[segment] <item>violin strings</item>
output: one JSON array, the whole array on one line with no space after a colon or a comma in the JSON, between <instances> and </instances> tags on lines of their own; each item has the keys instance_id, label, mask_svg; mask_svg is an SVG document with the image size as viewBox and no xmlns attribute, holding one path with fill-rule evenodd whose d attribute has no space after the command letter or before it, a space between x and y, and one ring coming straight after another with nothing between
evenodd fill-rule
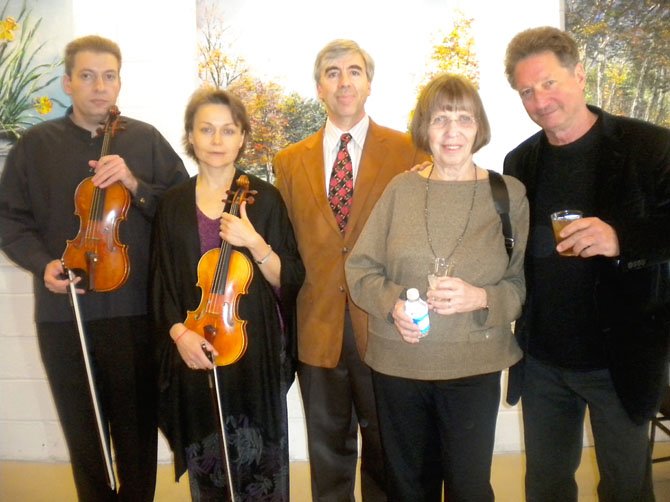
<instances>
[{"instance_id":1,"label":"violin strings","mask_svg":"<svg viewBox=\"0 0 670 502\"><path fill-rule=\"evenodd\" d=\"M221 290L221 286L225 285L228 273L228 271L224 269L224 263L230 254L231 245L227 241L223 240L221 246L217 268L211 290L216 294L222 294L225 292ZM230 206L229 213L234 216L239 216L239 203L237 200L237 193ZM212 303L216 295L209 295L208 301L207 312L213 312Z\"/></svg>"},{"instance_id":2,"label":"violin strings","mask_svg":"<svg viewBox=\"0 0 670 502\"><path fill-rule=\"evenodd\" d=\"M97 187L94 187L94 192L92 200L92 204L89 213L89 223L86 234L86 240L90 242L97 233L103 211L104 201L104 192ZM107 155L109 151L110 139L111 141L110 134L105 134L103 138L103 143L100 157Z\"/></svg>"}]
</instances>

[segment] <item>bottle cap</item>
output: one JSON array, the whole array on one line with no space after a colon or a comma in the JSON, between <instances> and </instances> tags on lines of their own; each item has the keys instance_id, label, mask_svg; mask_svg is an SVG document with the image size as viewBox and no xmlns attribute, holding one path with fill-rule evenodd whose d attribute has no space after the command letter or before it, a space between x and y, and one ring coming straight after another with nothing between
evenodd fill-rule
<instances>
[{"instance_id":1,"label":"bottle cap","mask_svg":"<svg viewBox=\"0 0 670 502\"><path fill-rule=\"evenodd\" d=\"M411 301L415 301L419 299L419 293L418 289L414 288L409 288L406 293L407 300Z\"/></svg>"}]
</instances>

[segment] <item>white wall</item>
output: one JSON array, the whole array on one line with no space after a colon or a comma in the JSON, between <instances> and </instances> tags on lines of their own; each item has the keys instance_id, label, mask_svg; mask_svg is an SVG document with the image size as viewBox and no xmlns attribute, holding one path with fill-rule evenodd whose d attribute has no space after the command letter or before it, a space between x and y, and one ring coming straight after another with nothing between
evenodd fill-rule
<instances>
[{"instance_id":1,"label":"white wall","mask_svg":"<svg viewBox=\"0 0 670 502\"><path fill-rule=\"evenodd\" d=\"M190 94L197 87L195 55L195 2L166 2L162 0L119 0L111 3L98 0L72 0L72 10L74 14L72 38L95 32L118 41L123 53L122 90L118 105L124 114L152 123L159 128L177 151L183 153L180 144L183 110ZM0 254L0 347L0 459L58 461L67 459L67 452L38 353L33 321L33 299L30 275L16 267ZM521 29L542 24L559 25L560 0L512 0L505 2L485 2L489 13L482 18L477 36L482 57L500 64L482 65L481 93L491 120L494 142L489 149L492 153L481 164L496 169L501 169L502 155L535 130L523 111L516 95L508 87L501 72L505 42ZM521 449L521 423L518 408L501 405L495 451L517 451ZM289 392L289 412L292 459L307 458L302 407L296 385ZM161 462L171 462L169 450L161 437L159 456ZM384 72L380 70L375 79L375 86L384 86Z\"/></svg>"}]
</instances>

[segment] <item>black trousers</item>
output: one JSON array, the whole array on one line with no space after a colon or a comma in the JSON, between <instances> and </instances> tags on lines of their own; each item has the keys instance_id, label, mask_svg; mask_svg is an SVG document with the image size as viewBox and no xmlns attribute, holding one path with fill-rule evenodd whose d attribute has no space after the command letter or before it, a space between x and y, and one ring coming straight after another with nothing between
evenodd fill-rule
<instances>
[{"instance_id":1,"label":"black trousers","mask_svg":"<svg viewBox=\"0 0 670 502\"><path fill-rule=\"evenodd\" d=\"M111 491L106 482L104 458L101 453L98 433L78 334L74 323L37 323L39 347L68 448L79 500L92 502L121 500L137 502L152 501L155 489L157 445L155 371L149 344L149 331L147 319L141 316L97 320L85 324L92 364L101 401L102 412L108 423L114 449L118 479L118 494Z\"/></svg>"},{"instance_id":2,"label":"black trousers","mask_svg":"<svg viewBox=\"0 0 670 502\"><path fill-rule=\"evenodd\" d=\"M364 501L387 501L384 490L385 478L376 409L370 369L360 358L356 346L350 316L346 311L343 349L338 365L334 368L322 368L299 363L298 376L305 414L308 439L308 448L310 463L312 497L313 501L353 502L358 454L358 427L362 437L361 456L361 490Z\"/></svg>"},{"instance_id":3,"label":"black trousers","mask_svg":"<svg viewBox=\"0 0 670 502\"><path fill-rule=\"evenodd\" d=\"M620 401L608 370L579 371L560 368L545 363L527 354L522 400L526 464L526 500L530 502L576 502L579 497L575 474L581 461L584 423L587 407L594 440L597 463L600 479L598 485L598 500L602 502L654 502L651 454L649 446L649 421L639 425L631 420Z\"/></svg>"},{"instance_id":4,"label":"black trousers","mask_svg":"<svg viewBox=\"0 0 670 502\"><path fill-rule=\"evenodd\" d=\"M389 500L400 502L440 502L444 488L448 502L492 502L494 498L490 477L497 416L500 398L500 372L449 380L423 381L389 376L373 371L373 381L377 400L388 485Z\"/></svg>"}]
</instances>

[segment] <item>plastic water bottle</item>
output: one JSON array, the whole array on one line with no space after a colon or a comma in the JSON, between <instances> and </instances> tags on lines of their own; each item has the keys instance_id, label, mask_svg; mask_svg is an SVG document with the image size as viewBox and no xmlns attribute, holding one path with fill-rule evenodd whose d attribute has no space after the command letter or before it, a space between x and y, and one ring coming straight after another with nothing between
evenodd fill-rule
<instances>
[{"instance_id":1,"label":"plastic water bottle","mask_svg":"<svg viewBox=\"0 0 670 502\"><path fill-rule=\"evenodd\" d=\"M409 288L406 293L405 312L420 329L422 337L428 334L430 327L429 311L426 302L420 298L418 289L414 288Z\"/></svg>"}]
</instances>

